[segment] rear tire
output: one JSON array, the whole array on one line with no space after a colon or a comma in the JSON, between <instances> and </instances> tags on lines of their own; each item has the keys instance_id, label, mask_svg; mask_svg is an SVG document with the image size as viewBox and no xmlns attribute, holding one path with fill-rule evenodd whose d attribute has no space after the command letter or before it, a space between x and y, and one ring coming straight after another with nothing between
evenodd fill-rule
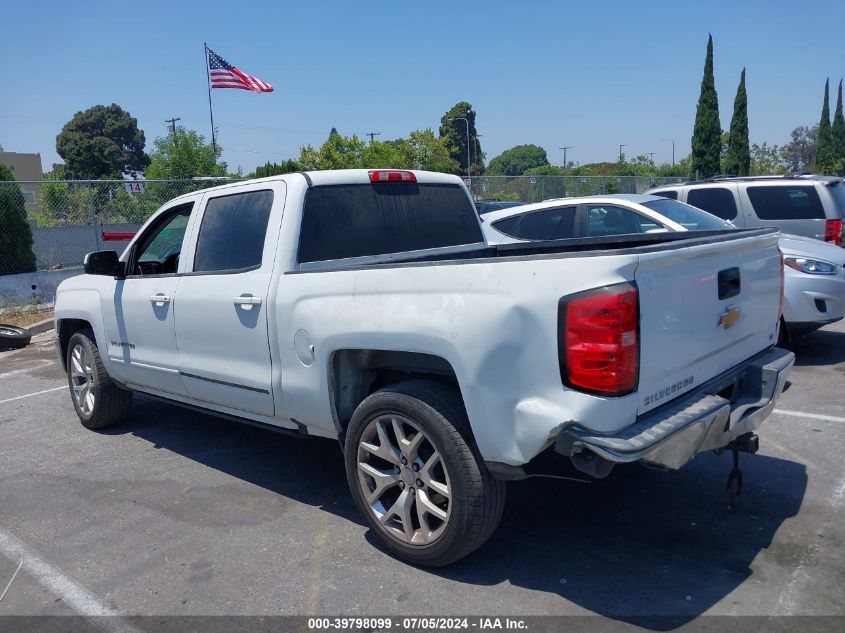
<instances>
[{"instance_id":1,"label":"rear tire","mask_svg":"<svg viewBox=\"0 0 845 633\"><path fill-rule=\"evenodd\" d=\"M436 567L452 563L474 551L490 537L500 521L505 503L506 483L492 478L473 443L462 402L454 390L435 382L413 380L384 388L369 396L358 406L351 420L345 442L345 463L348 482L356 505L375 536L393 554L414 564Z\"/></svg>"},{"instance_id":2,"label":"rear tire","mask_svg":"<svg viewBox=\"0 0 845 633\"><path fill-rule=\"evenodd\" d=\"M132 402L132 392L121 388L110 378L104 366L96 344L93 332L89 328L74 333L68 344L66 360L68 381L75 410L83 426L88 429L101 429L118 424L127 418Z\"/></svg>"}]
</instances>

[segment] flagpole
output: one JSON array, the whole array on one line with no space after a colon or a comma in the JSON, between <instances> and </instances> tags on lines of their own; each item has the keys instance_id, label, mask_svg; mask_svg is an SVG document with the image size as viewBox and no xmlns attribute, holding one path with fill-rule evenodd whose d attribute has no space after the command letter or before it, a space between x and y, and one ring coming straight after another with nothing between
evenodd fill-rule
<instances>
[{"instance_id":1,"label":"flagpole","mask_svg":"<svg viewBox=\"0 0 845 633\"><path fill-rule=\"evenodd\" d=\"M216 155L216 143L211 96L210 72L208 64L208 50L207 43L204 42L204 53L208 87L208 98L210 118L211 128L211 136L213 151Z\"/></svg>"}]
</instances>

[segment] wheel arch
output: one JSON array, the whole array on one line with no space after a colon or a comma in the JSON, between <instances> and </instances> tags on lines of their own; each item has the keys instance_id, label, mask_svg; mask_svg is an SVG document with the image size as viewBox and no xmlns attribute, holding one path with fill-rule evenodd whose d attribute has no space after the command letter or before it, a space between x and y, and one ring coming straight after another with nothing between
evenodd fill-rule
<instances>
[{"instance_id":1,"label":"wheel arch","mask_svg":"<svg viewBox=\"0 0 845 633\"><path fill-rule=\"evenodd\" d=\"M356 409L365 398L381 388L412 380L424 379L446 385L454 390L466 412L466 407L455 368L448 360L440 356L418 352L370 349L340 349L332 353L328 367L329 373L328 380L332 415L341 445L345 443L346 430Z\"/></svg>"},{"instance_id":2,"label":"wheel arch","mask_svg":"<svg viewBox=\"0 0 845 633\"><path fill-rule=\"evenodd\" d=\"M78 318L62 318L56 320L56 330L58 342L58 350L63 369L67 371L67 352L69 343L72 336L78 331L88 329L93 331L93 325L89 320Z\"/></svg>"}]
</instances>

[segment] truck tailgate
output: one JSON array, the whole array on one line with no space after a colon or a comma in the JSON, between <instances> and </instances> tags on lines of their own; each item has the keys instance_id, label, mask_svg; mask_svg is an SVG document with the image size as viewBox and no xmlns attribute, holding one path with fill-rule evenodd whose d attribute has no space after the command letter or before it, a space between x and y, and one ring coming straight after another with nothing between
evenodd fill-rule
<instances>
[{"instance_id":1,"label":"truck tailgate","mask_svg":"<svg viewBox=\"0 0 845 633\"><path fill-rule=\"evenodd\" d=\"M777 232L746 237L733 236L725 241L641 254L635 275L640 301L640 364L638 413L642 414L671 400L765 349L776 342L781 288L781 266Z\"/></svg>"}]
</instances>

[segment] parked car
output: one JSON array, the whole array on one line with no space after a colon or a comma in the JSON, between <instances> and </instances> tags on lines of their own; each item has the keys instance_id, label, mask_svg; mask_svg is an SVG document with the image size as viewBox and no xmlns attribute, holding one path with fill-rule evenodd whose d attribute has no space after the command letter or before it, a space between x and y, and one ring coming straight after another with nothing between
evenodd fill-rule
<instances>
[{"instance_id":1,"label":"parked car","mask_svg":"<svg viewBox=\"0 0 845 633\"><path fill-rule=\"evenodd\" d=\"M795 175L733 178L719 177L707 180L662 186L651 189L645 193L673 198L699 208L733 223L738 227L776 227L786 234L803 236L833 243L839 246L843 246L843 220L845 216L845 184L840 177Z\"/></svg>"},{"instance_id":2,"label":"parked car","mask_svg":"<svg viewBox=\"0 0 845 633\"><path fill-rule=\"evenodd\" d=\"M341 444L352 497L374 535L394 554L421 565L443 565L461 558L488 540L502 515L507 480L526 477L547 452L565 455L582 472L601 478L617 463L640 462L678 469L700 452L717 449L755 452L755 431L774 408L794 361L793 353L776 347L782 269L775 230L654 233L615 240L612 235L566 243L489 247L465 185L457 176L406 170L346 170L288 174L220 186L184 195L165 204L143 226L122 254L103 250L86 256L84 274L64 281L58 288L55 309L57 341L76 412L84 427L98 430L126 419L134 392L293 435L335 438Z\"/></svg>"},{"instance_id":3,"label":"parked car","mask_svg":"<svg viewBox=\"0 0 845 633\"><path fill-rule=\"evenodd\" d=\"M511 208L485 216L483 225L488 242L494 244L513 243L528 240L544 240L617 234L721 229L735 229L731 223L692 206L657 195L619 194L608 196L563 199ZM815 239L782 234L779 245L785 259L785 274L782 340L808 333L845 317L845 249Z\"/></svg>"}]
</instances>

